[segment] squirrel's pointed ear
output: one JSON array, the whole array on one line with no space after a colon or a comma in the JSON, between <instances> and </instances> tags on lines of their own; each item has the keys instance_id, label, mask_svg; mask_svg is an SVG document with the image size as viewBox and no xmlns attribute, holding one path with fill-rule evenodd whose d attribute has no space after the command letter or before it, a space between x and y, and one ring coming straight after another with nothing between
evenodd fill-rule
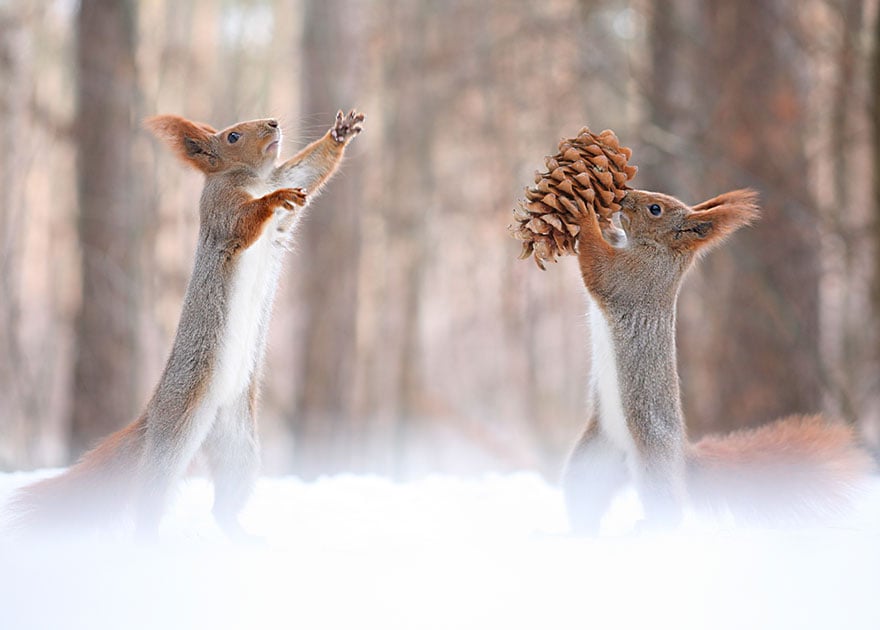
<instances>
[{"instance_id":1,"label":"squirrel's pointed ear","mask_svg":"<svg viewBox=\"0 0 880 630\"><path fill-rule=\"evenodd\" d=\"M686 217L682 225L677 231L676 239L681 249L705 253L740 228L750 224L759 218L758 194L754 190L744 189L725 193L694 206L691 213Z\"/></svg>"},{"instance_id":2,"label":"squirrel's pointed ear","mask_svg":"<svg viewBox=\"0 0 880 630\"><path fill-rule=\"evenodd\" d=\"M144 122L144 127L165 143L185 162L206 173L214 172L220 168L220 158L215 149L213 136L216 132L211 126L190 121L179 116L171 115L160 115L148 118Z\"/></svg>"}]
</instances>

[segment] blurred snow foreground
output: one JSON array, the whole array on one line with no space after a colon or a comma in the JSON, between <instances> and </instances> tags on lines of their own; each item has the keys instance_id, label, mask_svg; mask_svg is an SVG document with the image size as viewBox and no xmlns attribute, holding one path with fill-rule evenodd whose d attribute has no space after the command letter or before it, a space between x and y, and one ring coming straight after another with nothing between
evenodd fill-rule
<instances>
[{"instance_id":1,"label":"blurred snow foreground","mask_svg":"<svg viewBox=\"0 0 880 630\"><path fill-rule=\"evenodd\" d=\"M226 540L211 520L211 484L199 478L185 483L163 524L160 544L135 546L124 533L89 542L59 542L27 545L0 540L0 629L42 629L238 628L467 629L495 630L577 628L880 628L880 480L873 480L850 513L835 522L793 530L735 528L727 522L702 520L690 514L682 527L673 533L636 536L629 533L641 510L633 494L622 496L606 519L600 539L578 539L568 536L561 493L536 475L526 473L469 480L440 476L403 484L373 477L340 476L306 484L294 478L262 479L242 520L250 532L266 537L263 545L240 546ZM36 479L41 473L0 475L0 504L14 488Z\"/></svg>"}]
</instances>

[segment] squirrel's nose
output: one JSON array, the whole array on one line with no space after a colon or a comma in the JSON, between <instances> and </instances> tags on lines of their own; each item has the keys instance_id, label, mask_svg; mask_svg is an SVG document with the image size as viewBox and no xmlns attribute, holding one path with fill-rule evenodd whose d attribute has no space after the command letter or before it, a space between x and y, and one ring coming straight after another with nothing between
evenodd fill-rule
<instances>
[{"instance_id":1,"label":"squirrel's nose","mask_svg":"<svg viewBox=\"0 0 880 630\"><path fill-rule=\"evenodd\" d=\"M274 119L271 119L267 121L268 126L272 128L277 128L278 126L278 121Z\"/></svg>"}]
</instances>

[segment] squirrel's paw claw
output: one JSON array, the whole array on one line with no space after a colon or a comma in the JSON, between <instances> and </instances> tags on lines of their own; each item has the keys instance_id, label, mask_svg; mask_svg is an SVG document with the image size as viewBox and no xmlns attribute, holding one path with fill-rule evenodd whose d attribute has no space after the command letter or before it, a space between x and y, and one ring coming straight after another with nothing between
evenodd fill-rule
<instances>
[{"instance_id":1,"label":"squirrel's paw claw","mask_svg":"<svg viewBox=\"0 0 880 630\"><path fill-rule=\"evenodd\" d=\"M297 206L304 206L307 201L307 196L305 191L301 188L284 188L276 191L276 195L280 205L288 210L292 210Z\"/></svg>"},{"instance_id":2,"label":"squirrel's paw claw","mask_svg":"<svg viewBox=\"0 0 880 630\"><path fill-rule=\"evenodd\" d=\"M334 127L331 130L332 137L339 143L344 143L349 141L357 135L363 130L363 123L365 119L365 115L352 109L346 116L341 109L337 113Z\"/></svg>"}]
</instances>

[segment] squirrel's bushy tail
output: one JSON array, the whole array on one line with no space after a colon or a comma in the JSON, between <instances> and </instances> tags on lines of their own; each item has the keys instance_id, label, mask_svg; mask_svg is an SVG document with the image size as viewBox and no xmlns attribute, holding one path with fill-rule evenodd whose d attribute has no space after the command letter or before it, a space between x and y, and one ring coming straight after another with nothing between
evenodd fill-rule
<instances>
[{"instance_id":1,"label":"squirrel's bushy tail","mask_svg":"<svg viewBox=\"0 0 880 630\"><path fill-rule=\"evenodd\" d=\"M62 474L36 482L17 491L5 509L6 524L13 533L22 535L63 534L92 529L106 523L123 511L130 500L143 452L146 422L143 416L134 422L107 437Z\"/></svg>"},{"instance_id":2,"label":"squirrel's bushy tail","mask_svg":"<svg viewBox=\"0 0 880 630\"><path fill-rule=\"evenodd\" d=\"M851 494L873 469L872 458L859 444L852 428L846 424L830 422L820 416L791 416L758 428L739 431L723 436L708 436L690 446L688 456L688 492L695 507L718 511L728 510L738 519L784 523L798 522L816 515L827 515L846 505Z\"/></svg>"}]
</instances>

